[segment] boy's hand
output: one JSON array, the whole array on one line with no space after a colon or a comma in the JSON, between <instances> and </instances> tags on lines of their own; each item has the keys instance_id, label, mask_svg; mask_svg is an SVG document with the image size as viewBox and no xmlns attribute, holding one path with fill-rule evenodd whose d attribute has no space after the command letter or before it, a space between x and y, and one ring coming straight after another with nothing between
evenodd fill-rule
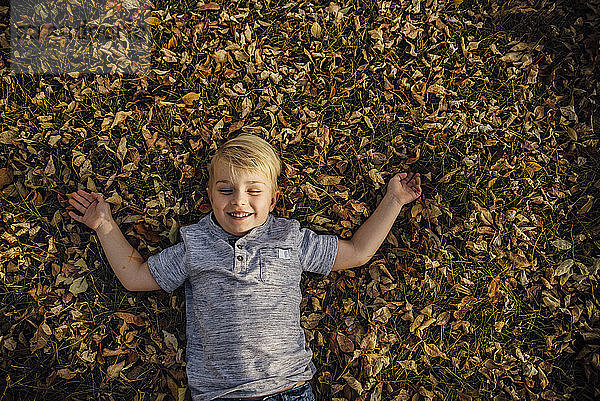
<instances>
[{"instance_id":1,"label":"boy's hand","mask_svg":"<svg viewBox=\"0 0 600 401\"><path fill-rule=\"evenodd\" d=\"M409 172L410 173L402 172L404 173L399 173L390 179L387 190L387 194L391 196L402 206L403 206L417 199L422 193L420 178L419 173L415 173Z\"/></svg>"},{"instance_id":2,"label":"boy's hand","mask_svg":"<svg viewBox=\"0 0 600 401\"><path fill-rule=\"evenodd\" d=\"M84 224L96 232L103 225L109 226L112 219L109 205L104 199L103 195L99 193L93 192L91 194L79 189L78 191L66 195L70 197L68 201L78 211L82 214L80 215L70 211L68 213L73 219Z\"/></svg>"}]
</instances>

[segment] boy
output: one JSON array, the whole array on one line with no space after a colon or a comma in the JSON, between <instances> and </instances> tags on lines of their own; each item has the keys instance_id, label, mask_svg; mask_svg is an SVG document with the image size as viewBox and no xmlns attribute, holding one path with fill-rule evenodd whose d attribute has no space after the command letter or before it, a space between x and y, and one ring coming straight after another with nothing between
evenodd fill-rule
<instances>
[{"instance_id":1,"label":"boy","mask_svg":"<svg viewBox=\"0 0 600 401\"><path fill-rule=\"evenodd\" d=\"M131 291L165 290L170 293L184 283L186 298L186 355L188 383L194 401L222 399L315 400L309 382L316 370L300 324L300 281L302 270L328 275L331 270L341 270L366 264L386 237L402 207L422 195L419 174L400 173L390 180L386 194L377 208L350 240L342 240L332 235L319 235L308 229L301 229L298 221L271 216L279 196L277 181L281 168L280 160L271 145L254 135L243 134L223 144L209 163L208 195L213 211L197 223L180 229L182 242L166 249L144 262L140 255L126 240L111 216L109 207L100 193L73 192L68 202L82 214L68 212L71 217L96 231L112 268L125 288Z\"/></svg>"}]
</instances>

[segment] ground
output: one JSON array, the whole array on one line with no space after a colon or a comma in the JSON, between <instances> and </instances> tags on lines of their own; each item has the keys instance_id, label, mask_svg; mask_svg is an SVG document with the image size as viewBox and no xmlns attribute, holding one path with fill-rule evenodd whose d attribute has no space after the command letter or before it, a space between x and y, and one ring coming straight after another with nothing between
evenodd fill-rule
<instances>
[{"instance_id":1,"label":"ground","mask_svg":"<svg viewBox=\"0 0 600 401\"><path fill-rule=\"evenodd\" d=\"M126 291L114 276L95 234L67 216L66 194L80 188L104 193L127 238L145 258L179 241L177 228L198 221L210 208L205 191L207 160L221 143L242 132L253 132L275 145L285 165L280 180L283 195L274 214L297 219L307 228L348 238L376 207L392 175L403 170L421 173L424 195L402 212L384 245L367 265L340 273L303 278L302 323L318 369L312 384L319 400L591 400L599 398L600 338L598 287L600 260L598 195L600 190L599 126L599 1L348 1L344 2L250 1L207 3L175 0L150 3L110 1L102 6L61 1L36 7L35 15L0 5L0 400L186 400L184 291L136 293ZM149 46L136 48L134 39L108 33L125 15L137 24ZM89 18L76 41L59 29L89 12L99 14L110 27L102 40L97 19ZM67 58L63 50L94 39Z\"/></svg>"}]
</instances>

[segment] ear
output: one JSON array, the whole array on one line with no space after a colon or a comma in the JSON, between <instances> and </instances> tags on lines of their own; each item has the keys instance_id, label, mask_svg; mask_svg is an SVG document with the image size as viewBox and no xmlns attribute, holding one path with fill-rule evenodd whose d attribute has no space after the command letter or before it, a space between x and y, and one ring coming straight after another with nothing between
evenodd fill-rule
<instances>
[{"instance_id":1,"label":"ear","mask_svg":"<svg viewBox=\"0 0 600 401\"><path fill-rule=\"evenodd\" d=\"M212 207L212 194L209 188L207 188L209 187L205 188L209 199L209 201Z\"/></svg>"},{"instance_id":2,"label":"ear","mask_svg":"<svg viewBox=\"0 0 600 401\"><path fill-rule=\"evenodd\" d=\"M276 190L273 194L272 198L271 199L270 211L272 212L273 211L278 200L280 195L279 190Z\"/></svg>"}]
</instances>

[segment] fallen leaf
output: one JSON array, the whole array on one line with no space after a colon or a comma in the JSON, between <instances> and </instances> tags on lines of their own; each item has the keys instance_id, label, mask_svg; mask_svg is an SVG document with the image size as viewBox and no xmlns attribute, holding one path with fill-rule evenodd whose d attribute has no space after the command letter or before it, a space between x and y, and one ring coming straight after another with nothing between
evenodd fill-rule
<instances>
[{"instance_id":1,"label":"fallen leaf","mask_svg":"<svg viewBox=\"0 0 600 401\"><path fill-rule=\"evenodd\" d=\"M78 278L73 281L69 288L69 290L73 295L77 295L84 292L88 289L88 284L84 276Z\"/></svg>"},{"instance_id":2,"label":"fallen leaf","mask_svg":"<svg viewBox=\"0 0 600 401\"><path fill-rule=\"evenodd\" d=\"M306 183L299 186L302 190L310 199L317 200L317 201L321 199L313 185L309 183Z\"/></svg>"},{"instance_id":3,"label":"fallen leaf","mask_svg":"<svg viewBox=\"0 0 600 401\"><path fill-rule=\"evenodd\" d=\"M125 136L123 136L120 140L116 153L117 158L122 162L123 162L127 152L127 141Z\"/></svg>"},{"instance_id":4,"label":"fallen leaf","mask_svg":"<svg viewBox=\"0 0 600 401\"><path fill-rule=\"evenodd\" d=\"M38 327L31 341L30 346L31 352L35 352L36 350L44 348L46 345L52 332L52 330L44 320Z\"/></svg>"},{"instance_id":5,"label":"fallen leaf","mask_svg":"<svg viewBox=\"0 0 600 401\"><path fill-rule=\"evenodd\" d=\"M69 380L73 378L77 375L77 373L67 368L62 368L64 369L60 369L56 372L58 376L64 379Z\"/></svg>"},{"instance_id":6,"label":"fallen leaf","mask_svg":"<svg viewBox=\"0 0 600 401\"><path fill-rule=\"evenodd\" d=\"M441 352L438 347L434 344L429 344L425 343L423 344L424 348L424 351L431 357L440 357L444 359L448 359L445 353Z\"/></svg>"},{"instance_id":7,"label":"fallen leaf","mask_svg":"<svg viewBox=\"0 0 600 401\"><path fill-rule=\"evenodd\" d=\"M0 189L4 188L4 187L12 182L14 175L11 169L7 168L1 168L0 171Z\"/></svg>"},{"instance_id":8,"label":"fallen leaf","mask_svg":"<svg viewBox=\"0 0 600 401\"><path fill-rule=\"evenodd\" d=\"M337 185L342 181L343 177L339 176L331 176L322 174L317 177L317 182L322 185L326 186Z\"/></svg>"},{"instance_id":9,"label":"fallen leaf","mask_svg":"<svg viewBox=\"0 0 600 401\"><path fill-rule=\"evenodd\" d=\"M178 347L178 342L176 336L164 330L162 330L164 337L165 344L166 344L168 348L172 349L173 351L177 351Z\"/></svg>"},{"instance_id":10,"label":"fallen leaf","mask_svg":"<svg viewBox=\"0 0 600 401\"><path fill-rule=\"evenodd\" d=\"M201 97L200 96L199 94L194 92L189 92L191 93L188 93L182 97L182 101L187 105L190 106Z\"/></svg>"},{"instance_id":11,"label":"fallen leaf","mask_svg":"<svg viewBox=\"0 0 600 401\"><path fill-rule=\"evenodd\" d=\"M336 340L341 351L345 353L352 353L354 350L354 345L353 341L343 334L339 332L336 335Z\"/></svg>"},{"instance_id":12,"label":"fallen leaf","mask_svg":"<svg viewBox=\"0 0 600 401\"><path fill-rule=\"evenodd\" d=\"M532 176L533 178L534 173L542 169L542 165L541 167L538 163L532 162L527 162L526 170L531 178Z\"/></svg>"},{"instance_id":13,"label":"fallen leaf","mask_svg":"<svg viewBox=\"0 0 600 401\"><path fill-rule=\"evenodd\" d=\"M571 249L572 245L571 242L562 239L558 239L551 242L552 245L560 250L567 250Z\"/></svg>"},{"instance_id":14,"label":"fallen leaf","mask_svg":"<svg viewBox=\"0 0 600 401\"><path fill-rule=\"evenodd\" d=\"M322 34L322 29L320 25L315 21L312 25L310 30L313 37L317 39L321 38Z\"/></svg>"},{"instance_id":15,"label":"fallen leaf","mask_svg":"<svg viewBox=\"0 0 600 401\"><path fill-rule=\"evenodd\" d=\"M122 111L118 111L115 116L110 127L111 129L119 125L126 120L127 117L131 116L133 112L131 111L126 111L128 112Z\"/></svg>"},{"instance_id":16,"label":"fallen leaf","mask_svg":"<svg viewBox=\"0 0 600 401\"><path fill-rule=\"evenodd\" d=\"M560 264L556 269L554 273L555 277L564 275L565 274L571 271L571 269L574 264L574 263L573 259L568 259L564 261L560 263Z\"/></svg>"},{"instance_id":17,"label":"fallen leaf","mask_svg":"<svg viewBox=\"0 0 600 401\"><path fill-rule=\"evenodd\" d=\"M123 369L125 365L126 360L124 360L120 362L115 362L114 364L109 366L107 369L107 373L110 378L117 378Z\"/></svg>"},{"instance_id":18,"label":"fallen leaf","mask_svg":"<svg viewBox=\"0 0 600 401\"><path fill-rule=\"evenodd\" d=\"M353 389L360 395L364 392L364 390L360 382L355 378L349 374L344 374L346 375L342 376L348 385Z\"/></svg>"},{"instance_id":19,"label":"fallen leaf","mask_svg":"<svg viewBox=\"0 0 600 401\"><path fill-rule=\"evenodd\" d=\"M376 311L373 315L373 321L383 324L386 324L389 319L391 316L391 312L390 312L388 307L384 306Z\"/></svg>"},{"instance_id":20,"label":"fallen leaf","mask_svg":"<svg viewBox=\"0 0 600 401\"><path fill-rule=\"evenodd\" d=\"M197 11L201 12L204 11L220 10L220 5L214 2L209 2L209 3L202 5L197 8Z\"/></svg>"},{"instance_id":21,"label":"fallen leaf","mask_svg":"<svg viewBox=\"0 0 600 401\"><path fill-rule=\"evenodd\" d=\"M412 360L403 360L396 362L405 370L413 371L418 374L416 361Z\"/></svg>"},{"instance_id":22,"label":"fallen leaf","mask_svg":"<svg viewBox=\"0 0 600 401\"><path fill-rule=\"evenodd\" d=\"M156 26L154 25L159 25L161 21L159 18L152 16L151 16L145 19L146 24L147 23L150 25Z\"/></svg>"},{"instance_id":23,"label":"fallen leaf","mask_svg":"<svg viewBox=\"0 0 600 401\"><path fill-rule=\"evenodd\" d=\"M137 326L147 326L146 322L141 316L132 314L133 313L121 312L115 312L114 314L125 321L125 323L129 324L133 324Z\"/></svg>"},{"instance_id":24,"label":"fallen leaf","mask_svg":"<svg viewBox=\"0 0 600 401\"><path fill-rule=\"evenodd\" d=\"M249 97L245 97L242 102L242 119L244 119L252 110L252 102Z\"/></svg>"}]
</instances>

